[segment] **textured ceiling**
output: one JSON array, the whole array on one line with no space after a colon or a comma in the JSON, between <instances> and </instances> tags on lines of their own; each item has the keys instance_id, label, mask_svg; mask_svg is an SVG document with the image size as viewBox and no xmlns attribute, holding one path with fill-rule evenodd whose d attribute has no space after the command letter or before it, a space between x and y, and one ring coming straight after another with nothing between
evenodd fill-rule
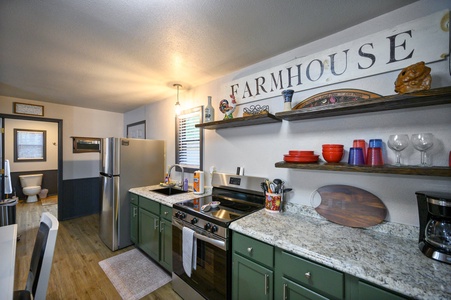
<instances>
[{"instance_id":1,"label":"textured ceiling","mask_svg":"<svg viewBox=\"0 0 451 300\"><path fill-rule=\"evenodd\" d=\"M166 98L169 92L175 94L172 84L176 82L188 87L194 87L258 62L342 30L413 2L409 0L344 0L338 1L324 0L89 0L1 0L0 5L0 95L9 96L118 112L126 112L148 103Z\"/></svg>"}]
</instances>

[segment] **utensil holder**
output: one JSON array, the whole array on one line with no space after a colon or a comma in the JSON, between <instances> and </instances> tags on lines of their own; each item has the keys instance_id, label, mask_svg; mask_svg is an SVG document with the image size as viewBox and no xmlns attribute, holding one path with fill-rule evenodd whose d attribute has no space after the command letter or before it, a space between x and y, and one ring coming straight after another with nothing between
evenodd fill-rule
<instances>
[{"instance_id":1,"label":"utensil holder","mask_svg":"<svg viewBox=\"0 0 451 300\"><path fill-rule=\"evenodd\" d=\"M265 209L267 212L274 213L279 213L280 209L281 201L282 194L268 193L268 192L265 194L266 198L265 205Z\"/></svg>"}]
</instances>

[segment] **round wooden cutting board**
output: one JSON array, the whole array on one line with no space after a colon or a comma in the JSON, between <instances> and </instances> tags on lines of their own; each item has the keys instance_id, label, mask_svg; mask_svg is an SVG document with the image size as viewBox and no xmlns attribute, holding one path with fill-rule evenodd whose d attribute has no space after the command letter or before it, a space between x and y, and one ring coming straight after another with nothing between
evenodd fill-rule
<instances>
[{"instance_id":1,"label":"round wooden cutting board","mask_svg":"<svg viewBox=\"0 0 451 300\"><path fill-rule=\"evenodd\" d=\"M371 193L362 189L345 185L329 185L318 188L317 191L321 198L321 202L319 206L315 208L318 213L329 221L345 226L363 228L373 226L379 224L386 218L387 210L383 202L377 197Z\"/></svg>"}]
</instances>

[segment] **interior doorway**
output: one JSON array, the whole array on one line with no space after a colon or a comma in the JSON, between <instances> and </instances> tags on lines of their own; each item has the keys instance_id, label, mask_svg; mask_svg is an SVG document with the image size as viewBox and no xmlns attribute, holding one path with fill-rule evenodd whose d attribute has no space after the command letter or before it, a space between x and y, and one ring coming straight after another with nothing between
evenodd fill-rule
<instances>
[{"instance_id":1,"label":"interior doorway","mask_svg":"<svg viewBox=\"0 0 451 300\"><path fill-rule=\"evenodd\" d=\"M58 198L58 219L61 220L63 201L62 202L63 194L63 181L62 146L62 120L60 119L43 118L27 116L0 114L1 129L2 127L0 142L0 158L2 166L2 170L4 170L6 156L5 147L6 144L10 149L15 142L11 135L12 134L5 135L5 132L11 130L11 128L4 128L8 126L8 122L18 122L22 121L26 124L31 124L40 122L51 126L49 127L56 127L52 125L57 123L57 127L54 138L57 141L52 141L51 145L56 148L51 153L52 157L57 156L56 169L51 172L47 172L48 176L48 183L56 180L56 187L52 188L57 191L54 198ZM5 172L3 171L1 175L1 185L0 183L2 199L13 196L10 194L5 194ZM17 182L18 178L13 179L14 175L9 178L16 181L15 188L16 190L18 185ZM16 154L14 154L14 159L16 158ZM52 198L47 200L52 201ZM26 129L32 129L31 127ZM13 158L7 158L10 160ZM45 193L45 190L41 192Z\"/></svg>"}]
</instances>

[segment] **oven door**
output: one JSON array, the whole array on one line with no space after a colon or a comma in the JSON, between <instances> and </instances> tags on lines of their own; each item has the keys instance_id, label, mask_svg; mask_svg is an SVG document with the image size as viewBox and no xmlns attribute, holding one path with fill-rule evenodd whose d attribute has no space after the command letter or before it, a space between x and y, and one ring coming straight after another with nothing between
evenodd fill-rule
<instances>
[{"instance_id":1,"label":"oven door","mask_svg":"<svg viewBox=\"0 0 451 300\"><path fill-rule=\"evenodd\" d=\"M173 243L173 273L203 297L207 299L230 299L231 293L231 257L227 240L223 240L218 238L213 238L207 235L199 229L189 224L183 224L177 219L173 219L172 225ZM192 271L191 277L188 277L183 268L182 227L186 226L195 231L194 235L197 240L197 258L196 269ZM183 297L182 292L176 291Z\"/></svg>"}]
</instances>

